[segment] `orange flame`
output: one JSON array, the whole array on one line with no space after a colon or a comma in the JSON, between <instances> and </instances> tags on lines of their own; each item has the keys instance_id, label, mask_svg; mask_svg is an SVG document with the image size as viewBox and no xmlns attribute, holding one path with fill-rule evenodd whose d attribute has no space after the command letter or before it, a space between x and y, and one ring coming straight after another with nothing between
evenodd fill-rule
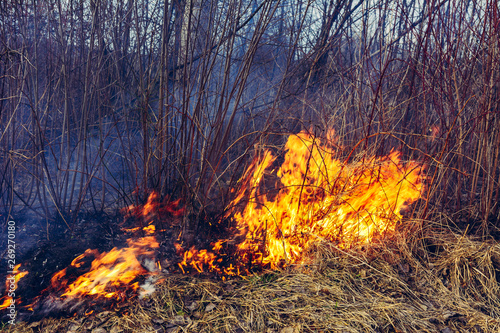
<instances>
[{"instance_id":1,"label":"orange flame","mask_svg":"<svg viewBox=\"0 0 500 333\"><path fill-rule=\"evenodd\" d=\"M227 275L239 275L249 264L274 268L287 264L299 263L304 260L303 253L314 243L323 240L332 242L343 248L373 240L376 236L395 231L396 223L402 218L401 210L419 198L423 188L422 166L415 162L402 163L399 152L393 151L386 157L372 157L367 161L348 164L336 158L335 151L315 136L302 132L289 137L285 147L286 151L283 163L276 173L269 171L276 159L268 149L254 160L239 181L240 189L232 203L229 212L237 223L237 238L244 238L237 246L235 267L219 268L220 259L215 254L221 251L221 240L213 245L213 253L192 248L184 253L183 261L178 265L182 268L190 266L200 271L205 267L212 271L221 272ZM275 187L268 191L263 179L274 176L279 178Z\"/></svg>"},{"instance_id":2,"label":"orange flame","mask_svg":"<svg viewBox=\"0 0 500 333\"><path fill-rule=\"evenodd\" d=\"M22 264L17 264L14 268L12 272L13 276L13 280L12 278L7 278L6 281L5 285L6 289L5 290L6 296L0 298L0 302L3 298L3 302L0 305L0 310L7 308L10 305L14 303L14 298L11 296L9 296L9 293L15 293L15 290L17 290L18 283L20 279L28 274L28 272L26 271L18 271Z\"/></svg>"},{"instance_id":3,"label":"orange flame","mask_svg":"<svg viewBox=\"0 0 500 333\"><path fill-rule=\"evenodd\" d=\"M63 296L75 298L80 296L89 295L94 295L109 298L121 299L124 295L124 290L131 289L136 290L139 286L138 282L128 285L141 274L149 274L149 271L143 267L139 258L141 257L150 258L154 257L154 249L160 247L154 236L146 236L135 241L127 239L128 247L120 249L114 248L110 251L99 254L97 250L88 250L83 254L74 259L69 267L78 268L85 264L83 260L91 256L95 258L92 262L90 270L86 273L80 276L71 284L66 277L68 268L63 269L54 275L51 280L51 287L57 290L64 290Z\"/></svg>"},{"instance_id":4,"label":"orange flame","mask_svg":"<svg viewBox=\"0 0 500 333\"><path fill-rule=\"evenodd\" d=\"M253 187L248 202L242 212L236 212L234 216L241 234L245 234L245 240L238 247L240 251L263 252L262 256L258 259L274 268L281 262L295 263L301 261L303 252L313 243L322 240L329 240L344 248L359 243L369 242L377 235L394 231L397 222L401 217L400 210L418 198L423 188L421 175L422 167L415 162L401 163L400 153L393 151L387 156L381 158L373 157L367 161L347 164L335 158L335 152L313 136L301 131L298 135L290 136L285 147L286 151L285 160L276 174L280 179L281 189L275 198L268 198L265 194L259 195L257 192L265 172L274 160L270 151L266 151L260 163L255 164L252 180ZM237 205L243 198L240 194L232 204Z\"/></svg>"}]
</instances>

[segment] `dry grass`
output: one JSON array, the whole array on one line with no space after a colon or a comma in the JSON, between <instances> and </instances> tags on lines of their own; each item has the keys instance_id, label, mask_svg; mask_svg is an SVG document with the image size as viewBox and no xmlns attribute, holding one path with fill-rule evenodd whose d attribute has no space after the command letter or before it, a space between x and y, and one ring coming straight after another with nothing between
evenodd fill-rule
<instances>
[{"instance_id":1,"label":"dry grass","mask_svg":"<svg viewBox=\"0 0 500 333\"><path fill-rule=\"evenodd\" d=\"M383 1L373 6L356 1L338 1L323 9L323 1L265 1L255 9L251 1L209 1L202 11L191 1L166 1L151 14L147 1L90 2L56 1L45 4L6 1L0 12L0 83L2 99L0 105L0 213L6 222L27 211L38 217L48 239L53 239L51 226L73 229L81 212L101 212L142 202L152 188L165 197L182 198L187 212L181 223L184 231L194 231L216 203L226 208L228 188L234 186L253 148L282 143L280 135L310 128L318 132L336 129L339 145L352 149L351 154L382 155L398 145L406 158L428 164L428 185L418 217L428 220L437 212L469 212L465 219L476 222L475 233L485 237L500 226L500 112L500 75L499 10L497 1L437 1L421 7L421 1ZM439 225L425 220L404 228L393 238L347 252L322 243L312 252L316 259L308 265L227 282L208 281L188 276L168 275L156 294L148 300L133 302L127 316L109 312L78 318L45 321L3 328L10 332L115 332L345 331L400 332L499 331L499 310L497 270L500 266L500 247L495 243L446 229L448 225L466 225L447 218Z\"/></svg>"},{"instance_id":2,"label":"dry grass","mask_svg":"<svg viewBox=\"0 0 500 333\"><path fill-rule=\"evenodd\" d=\"M495 242L476 239L447 230L437 225L421 222L404 227L392 238L348 251L341 250L328 244L320 244L313 252L314 259L309 264L236 280L218 281L180 275L168 275L153 296L148 299L130 302L127 315L110 312L99 313L85 317L57 320L48 318L36 323L20 323L3 331L8 332L258 332L478 332L497 332L500 328L497 272L500 267L500 245Z\"/></svg>"}]
</instances>

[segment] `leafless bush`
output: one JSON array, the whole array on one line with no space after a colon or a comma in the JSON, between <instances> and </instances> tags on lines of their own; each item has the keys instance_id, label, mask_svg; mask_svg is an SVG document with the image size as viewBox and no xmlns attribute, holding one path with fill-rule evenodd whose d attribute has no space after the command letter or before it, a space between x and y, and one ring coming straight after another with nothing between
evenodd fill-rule
<instances>
[{"instance_id":1,"label":"leafless bush","mask_svg":"<svg viewBox=\"0 0 500 333\"><path fill-rule=\"evenodd\" d=\"M396 146L409 157L427 162L429 183L420 212L424 218L437 209L468 212L467 217L481 222L484 231L491 221L498 225L500 121L499 116L499 13L497 1L346 1L277 1L195 0L154 2L144 1L46 0L32 3L11 0L0 3L0 121L0 168L1 202L6 216L28 208L50 219L56 216L70 228L81 210L103 211L143 200L151 190L182 199L191 214L186 217L186 227L195 229L200 214L215 201L222 208L221 197L228 199L228 188L246 162L249 152L266 144L280 144L279 135L305 128L318 132L334 128L342 144L358 152L384 154Z\"/></svg>"}]
</instances>

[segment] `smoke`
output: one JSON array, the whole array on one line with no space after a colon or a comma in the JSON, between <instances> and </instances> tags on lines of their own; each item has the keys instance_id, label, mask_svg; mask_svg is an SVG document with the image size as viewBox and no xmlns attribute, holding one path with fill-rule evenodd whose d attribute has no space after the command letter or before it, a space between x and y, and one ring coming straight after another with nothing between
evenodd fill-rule
<instances>
[{"instance_id":1,"label":"smoke","mask_svg":"<svg viewBox=\"0 0 500 333\"><path fill-rule=\"evenodd\" d=\"M153 273L153 275L149 275L146 279L143 284L140 285L139 294L139 299L142 299L152 294L156 291L156 287L155 286L158 279L159 278L157 274L159 271L156 265L154 260L147 258L145 260L144 258L142 265L151 273Z\"/></svg>"}]
</instances>

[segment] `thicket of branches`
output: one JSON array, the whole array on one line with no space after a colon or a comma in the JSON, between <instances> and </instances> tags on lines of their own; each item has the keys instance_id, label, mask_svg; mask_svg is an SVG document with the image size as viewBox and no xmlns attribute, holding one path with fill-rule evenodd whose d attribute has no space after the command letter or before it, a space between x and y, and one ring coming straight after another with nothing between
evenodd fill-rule
<instances>
[{"instance_id":1,"label":"thicket of branches","mask_svg":"<svg viewBox=\"0 0 500 333\"><path fill-rule=\"evenodd\" d=\"M103 211L143 200L151 190L182 199L191 214L185 223L214 203L220 204L250 158L267 144L280 144L280 135L307 129L319 135L334 128L341 143L356 154L386 154L393 146L400 149L410 158L428 162L429 185L420 212L423 218L435 211L466 212L466 216L487 226L499 224L500 74L500 24L498 3L494 0L397 0L217 0L132 1L62 0L4 1L0 2L0 205L5 218L28 208L51 221L71 225L82 210Z\"/></svg>"}]
</instances>

